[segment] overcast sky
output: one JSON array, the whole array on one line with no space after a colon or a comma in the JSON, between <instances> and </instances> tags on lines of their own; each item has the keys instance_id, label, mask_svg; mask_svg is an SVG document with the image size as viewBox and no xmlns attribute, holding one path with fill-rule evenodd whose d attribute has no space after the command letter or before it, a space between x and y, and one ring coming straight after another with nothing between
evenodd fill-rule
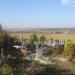
<instances>
[{"instance_id":1,"label":"overcast sky","mask_svg":"<svg viewBox=\"0 0 75 75\"><path fill-rule=\"evenodd\" d=\"M4 26L2 27L15 28L54 28L58 27L56 28L60 27L58 28L65 27L75 27L75 0L0 0L0 23Z\"/></svg>"}]
</instances>

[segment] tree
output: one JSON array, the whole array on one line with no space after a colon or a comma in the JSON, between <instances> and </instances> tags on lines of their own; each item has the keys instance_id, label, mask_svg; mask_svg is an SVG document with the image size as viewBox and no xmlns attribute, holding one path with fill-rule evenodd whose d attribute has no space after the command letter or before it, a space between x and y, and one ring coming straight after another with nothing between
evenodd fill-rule
<instances>
[{"instance_id":1,"label":"tree","mask_svg":"<svg viewBox=\"0 0 75 75\"><path fill-rule=\"evenodd\" d=\"M2 48L4 39L4 37L6 33L2 28L1 24L0 26L0 48Z\"/></svg>"},{"instance_id":2,"label":"tree","mask_svg":"<svg viewBox=\"0 0 75 75\"><path fill-rule=\"evenodd\" d=\"M69 48L73 46L73 41L71 40L66 40L65 43L64 47L66 48L69 47Z\"/></svg>"},{"instance_id":3,"label":"tree","mask_svg":"<svg viewBox=\"0 0 75 75\"><path fill-rule=\"evenodd\" d=\"M47 38L43 35L40 36L40 41L44 42L46 39Z\"/></svg>"},{"instance_id":4,"label":"tree","mask_svg":"<svg viewBox=\"0 0 75 75\"><path fill-rule=\"evenodd\" d=\"M21 55L21 51L17 49L14 47L13 46L17 44L15 44L16 38L12 37L10 37L7 33L4 37L3 46L4 55L7 56L9 54L13 56L19 57L17 56Z\"/></svg>"},{"instance_id":5,"label":"tree","mask_svg":"<svg viewBox=\"0 0 75 75\"><path fill-rule=\"evenodd\" d=\"M30 37L30 44L33 44L36 40L37 42L38 37L37 39L37 36L35 32L31 34Z\"/></svg>"},{"instance_id":6,"label":"tree","mask_svg":"<svg viewBox=\"0 0 75 75\"><path fill-rule=\"evenodd\" d=\"M73 49L74 45L73 47L73 41L71 40L66 40L64 44L64 52L65 56L68 56L69 58L70 61L73 57L74 50Z\"/></svg>"}]
</instances>

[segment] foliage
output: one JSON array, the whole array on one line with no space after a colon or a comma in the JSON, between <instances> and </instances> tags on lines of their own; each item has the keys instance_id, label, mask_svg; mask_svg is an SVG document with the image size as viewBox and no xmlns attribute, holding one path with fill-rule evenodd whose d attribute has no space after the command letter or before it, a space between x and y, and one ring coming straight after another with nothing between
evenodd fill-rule
<instances>
[{"instance_id":1,"label":"foliage","mask_svg":"<svg viewBox=\"0 0 75 75\"><path fill-rule=\"evenodd\" d=\"M12 67L8 65L5 65L0 68L0 72L4 75L8 75L12 73L13 71Z\"/></svg>"},{"instance_id":2,"label":"foliage","mask_svg":"<svg viewBox=\"0 0 75 75\"><path fill-rule=\"evenodd\" d=\"M0 47L4 46L3 45L3 39L0 39Z\"/></svg>"},{"instance_id":3,"label":"foliage","mask_svg":"<svg viewBox=\"0 0 75 75\"><path fill-rule=\"evenodd\" d=\"M5 31L1 29L0 32L0 49L3 45L4 38L5 34Z\"/></svg>"},{"instance_id":4,"label":"foliage","mask_svg":"<svg viewBox=\"0 0 75 75\"><path fill-rule=\"evenodd\" d=\"M43 35L40 36L40 41L44 42L46 39L47 38Z\"/></svg>"},{"instance_id":5,"label":"foliage","mask_svg":"<svg viewBox=\"0 0 75 75\"><path fill-rule=\"evenodd\" d=\"M32 33L30 36L30 43L32 44L36 41L37 41L38 38L37 37L36 33Z\"/></svg>"},{"instance_id":6,"label":"foliage","mask_svg":"<svg viewBox=\"0 0 75 75\"><path fill-rule=\"evenodd\" d=\"M37 61L33 60L32 63L34 65L38 65L39 63L39 61Z\"/></svg>"},{"instance_id":7,"label":"foliage","mask_svg":"<svg viewBox=\"0 0 75 75\"><path fill-rule=\"evenodd\" d=\"M66 40L65 43L64 47L67 48L68 47L72 47L73 45L73 41L71 40Z\"/></svg>"},{"instance_id":8,"label":"foliage","mask_svg":"<svg viewBox=\"0 0 75 75\"><path fill-rule=\"evenodd\" d=\"M45 56L49 56L50 58L53 54L53 52L52 48L46 48L47 51L42 54Z\"/></svg>"},{"instance_id":9,"label":"foliage","mask_svg":"<svg viewBox=\"0 0 75 75\"><path fill-rule=\"evenodd\" d=\"M17 57L22 55L20 54L22 54L20 50L18 50L12 46L16 45L15 42L16 38L12 37L10 37L7 33L4 37L3 48L4 55L7 56L8 54L12 56L17 56Z\"/></svg>"},{"instance_id":10,"label":"foliage","mask_svg":"<svg viewBox=\"0 0 75 75\"><path fill-rule=\"evenodd\" d=\"M74 45L73 47L73 41L71 40L66 40L64 46L64 55L70 57L68 58L72 58L74 51L73 53L74 50L73 49Z\"/></svg>"}]
</instances>

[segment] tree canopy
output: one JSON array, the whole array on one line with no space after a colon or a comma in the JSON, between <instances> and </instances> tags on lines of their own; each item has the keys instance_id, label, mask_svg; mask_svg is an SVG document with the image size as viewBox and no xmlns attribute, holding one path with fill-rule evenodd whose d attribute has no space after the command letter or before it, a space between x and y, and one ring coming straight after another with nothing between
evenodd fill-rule
<instances>
[{"instance_id":1,"label":"tree canopy","mask_svg":"<svg viewBox=\"0 0 75 75\"><path fill-rule=\"evenodd\" d=\"M37 39L37 36L35 32L33 33L31 33L30 38L30 43L33 44L36 40L37 42L38 37Z\"/></svg>"},{"instance_id":2,"label":"tree canopy","mask_svg":"<svg viewBox=\"0 0 75 75\"><path fill-rule=\"evenodd\" d=\"M64 46L65 48L69 47L68 48L73 46L73 41L71 40L66 40Z\"/></svg>"},{"instance_id":3,"label":"tree canopy","mask_svg":"<svg viewBox=\"0 0 75 75\"><path fill-rule=\"evenodd\" d=\"M46 39L47 38L43 35L40 36L40 41L44 42Z\"/></svg>"},{"instance_id":4,"label":"tree canopy","mask_svg":"<svg viewBox=\"0 0 75 75\"><path fill-rule=\"evenodd\" d=\"M72 45L74 45L72 40L68 39L70 40L66 40L64 44L64 55L69 57L69 60L73 60L72 59L74 55L75 51L73 47L75 47Z\"/></svg>"}]
</instances>

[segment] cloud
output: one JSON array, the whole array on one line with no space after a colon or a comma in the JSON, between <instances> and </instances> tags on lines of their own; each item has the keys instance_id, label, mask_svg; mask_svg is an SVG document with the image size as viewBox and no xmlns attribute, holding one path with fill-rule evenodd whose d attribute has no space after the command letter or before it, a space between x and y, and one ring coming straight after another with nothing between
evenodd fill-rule
<instances>
[{"instance_id":1,"label":"cloud","mask_svg":"<svg viewBox=\"0 0 75 75\"><path fill-rule=\"evenodd\" d=\"M66 4L70 4L72 0L61 0L61 4L64 4L62 5Z\"/></svg>"},{"instance_id":2,"label":"cloud","mask_svg":"<svg viewBox=\"0 0 75 75\"><path fill-rule=\"evenodd\" d=\"M64 5L75 5L75 0L60 0L61 4Z\"/></svg>"}]
</instances>

